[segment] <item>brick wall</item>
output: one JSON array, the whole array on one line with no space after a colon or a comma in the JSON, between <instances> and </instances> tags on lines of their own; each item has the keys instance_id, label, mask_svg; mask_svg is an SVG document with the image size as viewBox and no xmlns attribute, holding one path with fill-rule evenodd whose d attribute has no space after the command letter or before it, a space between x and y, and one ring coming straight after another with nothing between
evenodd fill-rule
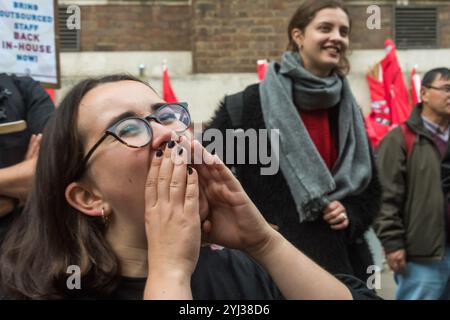
<instances>
[{"instance_id":1,"label":"brick wall","mask_svg":"<svg viewBox=\"0 0 450 320\"><path fill-rule=\"evenodd\" d=\"M439 43L441 48L450 48L450 5L446 6L442 6L440 10L439 11L439 35L440 43Z\"/></svg>"},{"instance_id":2,"label":"brick wall","mask_svg":"<svg viewBox=\"0 0 450 320\"><path fill-rule=\"evenodd\" d=\"M287 23L299 4L299 0L192 0L190 5L104 5L82 6L81 51L192 51L194 72L203 73L240 72L254 72L257 59L266 58L277 61L287 45ZM388 3L381 6L381 30L367 30L366 21L369 15L366 13L367 5L348 5L353 24L351 39L351 48L356 50L361 49L382 49L386 38L393 36L392 20L393 16L393 7ZM441 48L450 48L450 5L439 7L439 36Z\"/></svg>"},{"instance_id":3,"label":"brick wall","mask_svg":"<svg viewBox=\"0 0 450 320\"><path fill-rule=\"evenodd\" d=\"M263 58L276 59L285 48L287 43L286 26L286 21L296 8L298 1L286 0L282 1L248 0L193 0L193 34L194 72L228 72L232 70L236 72L251 72L255 70L255 60Z\"/></svg>"},{"instance_id":4,"label":"brick wall","mask_svg":"<svg viewBox=\"0 0 450 320\"><path fill-rule=\"evenodd\" d=\"M299 1L289 0L280 1L274 0L193 0L193 36L194 72L228 72L232 70L236 72L253 72L255 68L256 59L266 58L277 61L287 45L287 25L290 18L298 6ZM382 30L367 30L366 21L369 16L366 11L367 6L350 6L349 11L352 18L353 28L351 47L355 49L380 49L384 47L384 40L392 35L391 21L392 15L392 7L388 5L381 6Z\"/></svg>"},{"instance_id":5,"label":"brick wall","mask_svg":"<svg viewBox=\"0 0 450 320\"><path fill-rule=\"evenodd\" d=\"M381 29L368 30L367 25L367 20L370 16L367 12L367 6L349 6L348 8L352 21L351 48L355 50L362 49L383 49L385 39L393 37L392 23L391 23L393 16L393 6L386 5L380 6L381 12Z\"/></svg>"},{"instance_id":6,"label":"brick wall","mask_svg":"<svg viewBox=\"0 0 450 320\"><path fill-rule=\"evenodd\" d=\"M191 50L191 7L187 5L132 5L128 6L120 5L96 5L92 6L81 6L81 13L82 20L81 29L81 51L160 51Z\"/></svg>"}]
</instances>

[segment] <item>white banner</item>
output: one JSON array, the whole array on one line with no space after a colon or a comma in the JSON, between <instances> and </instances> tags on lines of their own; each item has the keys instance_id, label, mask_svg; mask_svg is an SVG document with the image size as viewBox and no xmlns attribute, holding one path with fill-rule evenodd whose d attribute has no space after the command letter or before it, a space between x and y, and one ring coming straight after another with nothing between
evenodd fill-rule
<instances>
[{"instance_id":1,"label":"white banner","mask_svg":"<svg viewBox=\"0 0 450 320\"><path fill-rule=\"evenodd\" d=\"M54 0L0 0L0 73L13 73L17 75L26 75L30 76L36 80L44 83L58 85L57 53L55 42L55 33Z\"/></svg>"}]
</instances>

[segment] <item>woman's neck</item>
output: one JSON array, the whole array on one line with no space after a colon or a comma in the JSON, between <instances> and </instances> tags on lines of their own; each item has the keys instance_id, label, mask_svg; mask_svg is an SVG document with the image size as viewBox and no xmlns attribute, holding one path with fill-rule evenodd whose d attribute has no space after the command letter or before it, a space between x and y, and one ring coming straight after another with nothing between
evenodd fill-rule
<instances>
[{"instance_id":1,"label":"woman's neck","mask_svg":"<svg viewBox=\"0 0 450 320\"><path fill-rule=\"evenodd\" d=\"M106 238L117 257L120 265L120 275L122 276L134 278L146 278L148 271L148 251L145 230L143 226L143 223L138 226L128 225L126 223L114 220L107 226Z\"/></svg>"},{"instance_id":2,"label":"woman's neck","mask_svg":"<svg viewBox=\"0 0 450 320\"><path fill-rule=\"evenodd\" d=\"M434 112L428 107L424 107L422 112L422 116L423 116L429 121L437 125L441 131L443 131L447 130L449 126L449 122L450 122L447 117L444 117Z\"/></svg>"}]
</instances>

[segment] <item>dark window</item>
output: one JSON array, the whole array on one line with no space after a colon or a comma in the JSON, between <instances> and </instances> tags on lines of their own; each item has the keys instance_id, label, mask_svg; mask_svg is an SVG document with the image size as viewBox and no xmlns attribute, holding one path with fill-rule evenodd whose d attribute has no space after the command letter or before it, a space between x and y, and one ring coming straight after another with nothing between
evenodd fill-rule
<instances>
[{"instance_id":1,"label":"dark window","mask_svg":"<svg viewBox=\"0 0 450 320\"><path fill-rule=\"evenodd\" d=\"M424 48L436 48L438 45L437 33L438 29L437 24L437 7L395 7L395 38L397 47L401 49Z\"/></svg>"},{"instance_id":2,"label":"dark window","mask_svg":"<svg viewBox=\"0 0 450 320\"><path fill-rule=\"evenodd\" d=\"M58 22L60 42L60 51L65 52L69 52L80 51L80 30L75 29L71 30L67 28L67 22L68 17L72 14L67 13L67 6L58 6L58 13L59 17Z\"/></svg>"}]
</instances>

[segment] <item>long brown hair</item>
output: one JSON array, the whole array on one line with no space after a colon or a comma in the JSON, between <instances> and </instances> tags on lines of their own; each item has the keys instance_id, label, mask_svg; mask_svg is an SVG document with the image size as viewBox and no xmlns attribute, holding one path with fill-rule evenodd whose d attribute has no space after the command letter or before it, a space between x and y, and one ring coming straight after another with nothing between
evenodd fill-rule
<instances>
[{"instance_id":1,"label":"long brown hair","mask_svg":"<svg viewBox=\"0 0 450 320\"><path fill-rule=\"evenodd\" d=\"M298 8L292 17L289 23L288 28L288 50L295 52L300 51L297 45L292 37L292 30L296 28L300 30L304 33L306 28L311 22L315 17L318 12L324 9L331 8L338 8L343 10L347 14L349 21L351 31L351 19L349 13L344 4L342 0L304 0ZM341 57L340 61L335 71L342 75L346 75L350 70L350 64L346 55L346 51Z\"/></svg>"},{"instance_id":2,"label":"long brown hair","mask_svg":"<svg viewBox=\"0 0 450 320\"><path fill-rule=\"evenodd\" d=\"M82 279L81 285L83 292L96 297L105 296L115 288L119 272L118 260L104 237L105 227L101 219L93 218L79 212L68 204L65 197L65 188L75 180L83 155L83 144L77 129L78 108L83 97L92 89L102 84L126 80L141 81L129 75L121 74L83 80L73 87L65 97L44 131L36 168L35 179L24 210L9 230L0 251L0 290L7 299L43 299L66 298L80 294L78 290L68 290L66 282L69 276L66 269L72 265L80 266Z\"/></svg>"}]
</instances>

